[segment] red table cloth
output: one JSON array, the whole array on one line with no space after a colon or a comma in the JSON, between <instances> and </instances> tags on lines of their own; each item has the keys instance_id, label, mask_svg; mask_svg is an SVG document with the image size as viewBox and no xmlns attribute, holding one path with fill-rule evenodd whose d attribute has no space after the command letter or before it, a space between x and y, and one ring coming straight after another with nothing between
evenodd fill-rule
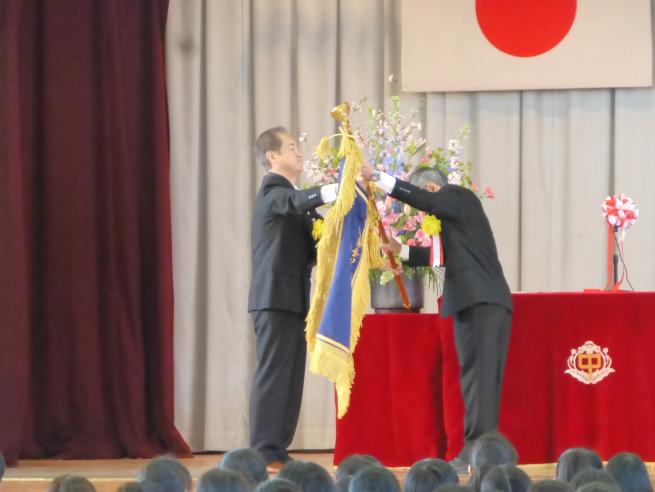
<instances>
[{"instance_id":1,"label":"red table cloth","mask_svg":"<svg viewBox=\"0 0 655 492\"><path fill-rule=\"evenodd\" d=\"M653 351L655 347L655 293L551 293L513 294L514 312L501 406L500 430L508 436L519 452L521 464L554 462L562 451L574 445L593 448L606 460L618 451L630 450L648 461L655 461L655 384L653 380ZM408 466L425 456L453 458L462 446L462 420L463 408L459 384L459 369L454 348L451 320L428 314L367 315L355 355L356 377L348 413L337 422L335 464L351 453L373 454L388 466ZM610 357L612 371L595 384L585 384L567 373L569 357L589 340L606 351L604 365ZM602 356L593 354L576 360L575 368L585 373L599 371L603 363Z\"/></svg>"}]
</instances>

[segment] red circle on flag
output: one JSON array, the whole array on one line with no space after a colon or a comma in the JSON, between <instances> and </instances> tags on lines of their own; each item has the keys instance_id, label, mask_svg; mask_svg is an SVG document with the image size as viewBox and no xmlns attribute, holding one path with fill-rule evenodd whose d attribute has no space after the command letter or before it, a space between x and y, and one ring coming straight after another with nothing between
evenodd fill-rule
<instances>
[{"instance_id":1,"label":"red circle on flag","mask_svg":"<svg viewBox=\"0 0 655 492\"><path fill-rule=\"evenodd\" d=\"M476 0L476 14L478 23L484 35L491 44L504 53L519 57L530 57L542 54L550 50L560 43L568 33L575 19L578 0Z\"/></svg>"}]
</instances>

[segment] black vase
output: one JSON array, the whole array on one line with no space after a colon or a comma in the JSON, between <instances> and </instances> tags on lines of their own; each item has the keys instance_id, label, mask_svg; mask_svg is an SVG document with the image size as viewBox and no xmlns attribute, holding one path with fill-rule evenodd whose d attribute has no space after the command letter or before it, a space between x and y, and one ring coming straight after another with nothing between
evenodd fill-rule
<instances>
[{"instance_id":1,"label":"black vase","mask_svg":"<svg viewBox=\"0 0 655 492\"><path fill-rule=\"evenodd\" d=\"M404 283L411 304L411 308L405 308L403 304L399 289L394 279L384 285L380 285L379 280L371 280L371 306L376 313L403 312L409 312L418 313L423 306L424 302L424 297L423 282L419 275L413 275L411 279L403 273L401 277Z\"/></svg>"}]
</instances>

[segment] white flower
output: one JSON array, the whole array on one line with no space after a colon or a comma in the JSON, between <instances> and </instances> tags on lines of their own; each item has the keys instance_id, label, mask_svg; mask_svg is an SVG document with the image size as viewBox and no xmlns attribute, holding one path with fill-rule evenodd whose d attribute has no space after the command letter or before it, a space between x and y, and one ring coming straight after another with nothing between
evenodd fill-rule
<instances>
[{"instance_id":1,"label":"white flower","mask_svg":"<svg viewBox=\"0 0 655 492\"><path fill-rule=\"evenodd\" d=\"M459 139L451 139L448 143L448 149L450 152L457 153L461 150L461 143Z\"/></svg>"},{"instance_id":2,"label":"white flower","mask_svg":"<svg viewBox=\"0 0 655 492\"><path fill-rule=\"evenodd\" d=\"M448 174L448 182L449 184L460 185L462 184L462 180L463 176L462 176L461 172L453 171Z\"/></svg>"}]
</instances>

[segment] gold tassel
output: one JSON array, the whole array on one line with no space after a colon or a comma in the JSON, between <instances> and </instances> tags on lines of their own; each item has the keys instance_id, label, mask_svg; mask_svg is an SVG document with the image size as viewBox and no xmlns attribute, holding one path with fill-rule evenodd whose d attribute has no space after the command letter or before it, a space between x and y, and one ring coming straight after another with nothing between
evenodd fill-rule
<instances>
[{"instance_id":1,"label":"gold tassel","mask_svg":"<svg viewBox=\"0 0 655 492\"><path fill-rule=\"evenodd\" d=\"M320 159L326 159L330 157L330 148L329 141L331 137L323 137L320 142L315 151L317 155Z\"/></svg>"},{"instance_id":2,"label":"gold tassel","mask_svg":"<svg viewBox=\"0 0 655 492\"><path fill-rule=\"evenodd\" d=\"M310 371L324 376L334 383L337 394L337 400L338 404L337 415L341 419L349 407L350 391L354 377L354 362L351 354L340 350L329 344L319 339L316 345L310 361Z\"/></svg>"}]
</instances>

